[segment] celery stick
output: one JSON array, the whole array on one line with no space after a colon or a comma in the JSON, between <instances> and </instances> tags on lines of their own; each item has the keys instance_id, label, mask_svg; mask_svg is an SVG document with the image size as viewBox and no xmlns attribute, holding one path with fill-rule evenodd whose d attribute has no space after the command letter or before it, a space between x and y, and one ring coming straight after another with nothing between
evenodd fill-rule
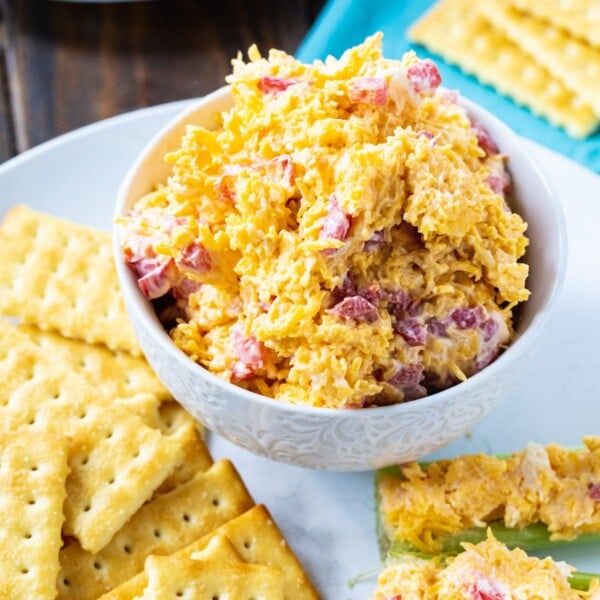
<instances>
[{"instance_id":1,"label":"celery stick","mask_svg":"<svg viewBox=\"0 0 600 600\"><path fill-rule=\"evenodd\" d=\"M589 534L581 535L573 540L551 540L546 526L541 523L532 524L520 529L507 527L501 522L491 522L489 526L495 538L510 548L518 547L525 551L550 548L566 544L577 544L593 542L600 542L600 534ZM475 544L487 540L487 528L471 528L455 535L446 537L443 541L443 545L440 554L449 556L457 554L462 551L461 543L466 542ZM394 540L389 543L387 554L388 559L393 559L405 554L411 554L425 558L433 556L402 540Z\"/></svg>"},{"instance_id":2,"label":"celery stick","mask_svg":"<svg viewBox=\"0 0 600 600\"><path fill-rule=\"evenodd\" d=\"M576 590L587 591L589 588L593 579L600 579L600 575L578 571L575 571L569 578L569 584L572 588Z\"/></svg>"},{"instance_id":3,"label":"celery stick","mask_svg":"<svg viewBox=\"0 0 600 600\"><path fill-rule=\"evenodd\" d=\"M546 524L540 523L534 523L521 528L508 528L500 521L495 521L488 524L496 538L510 548L518 547L526 551L556 547L560 545L600 542L600 532L596 534L582 534L571 540L551 540ZM377 470L375 478L375 499L376 525L380 550L383 559L393 560L398 557L408 554L424 558L431 558L433 554L425 552L405 541L389 539L386 529L383 515L380 510L379 482L381 478L388 476L404 479L401 465L393 465ZM482 528L472 528L451 536L447 536L444 540L440 554L449 556L457 554L462 551L461 542L478 543L487 539L487 526ZM506 459L510 457L510 453L496 454L497 458ZM426 468L435 461L419 462L422 468ZM579 451L583 448L573 448L574 451Z\"/></svg>"}]
</instances>

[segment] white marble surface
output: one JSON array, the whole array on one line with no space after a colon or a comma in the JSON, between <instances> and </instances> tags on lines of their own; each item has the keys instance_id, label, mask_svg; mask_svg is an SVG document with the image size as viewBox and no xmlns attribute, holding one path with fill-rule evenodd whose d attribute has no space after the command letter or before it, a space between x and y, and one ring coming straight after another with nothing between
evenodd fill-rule
<instances>
[{"instance_id":1,"label":"white marble surface","mask_svg":"<svg viewBox=\"0 0 600 600\"><path fill-rule=\"evenodd\" d=\"M600 372L600 354L596 345L600 334L600 233L600 178L570 161L526 141L559 192L564 207L569 235L569 265L564 289L537 350L519 381L519 391L503 402L467 436L437 454L448 456L461 452L498 452L519 449L530 440L577 445L584 434L600 434L600 394L597 383ZM334 473L311 471L271 462L239 449L213 434L209 443L215 458L227 457L233 460L256 501L267 505L325 599L348 600L367 598L374 585L373 576L350 589L346 583L357 575L379 567L374 527L372 473ZM152 134L184 105L180 103L139 111L82 129L52 141L0 166L0 218L13 203L24 203L59 216L109 229L114 199L119 181L136 155ZM579 568L600 573L600 546L555 550L554 557L570 561Z\"/></svg>"}]
</instances>

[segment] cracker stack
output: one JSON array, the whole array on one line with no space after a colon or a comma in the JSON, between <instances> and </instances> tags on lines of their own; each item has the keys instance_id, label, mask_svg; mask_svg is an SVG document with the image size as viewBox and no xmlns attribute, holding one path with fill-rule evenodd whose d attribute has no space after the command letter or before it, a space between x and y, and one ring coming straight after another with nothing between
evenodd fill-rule
<instances>
[{"instance_id":1,"label":"cracker stack","mask_svg":"<svg viewBox=\"0 0 600 600\"><path fill-rule=\"evenodd\" d=\"M110 235L54 218L20 206L12 209L0 227L0 314L20 320L18 327L0 318L0 506L3 516L0 526L0 599L52 599L141 598L194 597L313 599L319 597L265 507L255 505L237 471L227 459L214 462L203 440L203 427L172 398L141 355L123 306L112 261Z\"/></svg>"},{"instance_id":2,"label":"cracker stack","mask_svg":"<svg viewBox=\"0 0 600 600\"><path fill-rule=\"evenodd\" d=\"M576 138L583 138L594 132L600 124L600 5L597 0L544 0L483 0L475 3L468 0L441 0L414 25L409 32L411 39L511 98Z\"/></svg>"}]
</instances>

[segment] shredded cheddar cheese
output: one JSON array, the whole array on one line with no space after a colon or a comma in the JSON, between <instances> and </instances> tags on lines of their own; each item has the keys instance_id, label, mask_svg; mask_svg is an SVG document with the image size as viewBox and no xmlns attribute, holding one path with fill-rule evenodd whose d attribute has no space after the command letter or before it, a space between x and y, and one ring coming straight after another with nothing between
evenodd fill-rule
<instances>
[{"instance_id":1,"label":"shredded cheddar cheese","mask_svg":"<svg viewBox=\"0 0 600 600\"><path fill-rule=\"evenodd\" d=\"M553 540L568 540L582 534L600 533L600 437L584 437L585 450L570 450L555 444L545 447L531 443L522 451L514 453L505 459L482 454L460 456L453 459L436 461L425 467L413 462L402 469L402 478L392 475L381 477L378 483L381 519L388 539L406 541L426 552L435 553L441 550L444 537L454 535L472 527L485 527L493 521L503 521L508 528L519 528L535 523L545 523Z\"/></svg>"},{"instance_id":2,"label":"shredded cheddar cheese","mask_svg":"<svg viewBox=\"0 0 600 600\"><path fill-rule=\"evenodd\" d=\"M463 380L492 362L512 338L512 308L529 297L524 283L529 269L521 260L527 246L526 223L508 207L510 181L502 156L484 128L470 120L453 93L441 88L436 65L409 52L400 60L384 59L380 34L334 59L307 65L275 49L265 59L252 47L247 63L238 57L229 78L234 105L214 132L190 125L179 149L167 156L173 173L164 186L138 201L126 223L129 233L123 250L145 293L150 299L171 295L178 311L170 332L175 344L201 365L225 379L281 401L323 407L360 407L415 399Z\"/></svg>"},{"instance_id":3,"label":"shredded cheddar cheese","mask_svg":"<svg viewBox=\"0 0 600 600\"><path fill-rule=\"evenodd\" d=\"M597 579L593 580L588 591L573 590L567 579L574 569L564 562L557 562L548 557L542 559L529 556L519 548L510 550L489 534L488 539L476 545L464 543L464 552L453 558L446 567L439 560L425 561L408 561L391 564L379 575L377 588L370 600L559 600L577 600L584 598L595 600L600 599L600 586Z\"/></svg>"}]
</instances>

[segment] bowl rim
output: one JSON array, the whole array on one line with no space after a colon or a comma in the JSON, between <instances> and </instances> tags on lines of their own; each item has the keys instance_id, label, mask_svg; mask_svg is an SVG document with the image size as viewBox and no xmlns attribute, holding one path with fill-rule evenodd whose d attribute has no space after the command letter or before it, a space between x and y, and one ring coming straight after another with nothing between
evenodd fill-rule
<instances>
[{"instance_id":1,"label":"bowl rim","mask_svg":"<svg viewBox=\"0 0 600 600\"><path fill-rule=\"evenodd\" d=\"M258 394L219 377L194 361L175 345L160 323L149 300L143 297L135 282L134 276L122 260L121 243L121 229L118 224L118 218L126 214L128 190L134 180L139 169L149 156L153 155L155 147L176 127L181 125L201 108L206 107L231 95L229 85L225 85L205 96L190 100L190 104L155 133L129 168L119 187L114 211L113 244L113 255L121 288L128 309L141 314L147 329L156 343L176 361L185 361L185 368L189 369L192 375L204 378L224 391L245 401L256 403L277 411L324 417L343 417L347 419L361 419L367 416L396 415L411 410L415 405L415 400L391 405L360 408L333 408L291 403ZM492 363L462 382L417 400L419 407L425 409L440 405L458 395L468 394L472 388L477 389L493 378L495 373L507 363L516 361L519 355L525 355L532 346L547 319L564 283L567 263L567 243L566 224L562 207L555 190L539 165L525 146L519 142L518 151L545 190L545 201L550 206L555 228L558 235L554 242L559 260L555 277L546 301L535 313L530 323ZM458 101L466 110L469 115L474 115L493 131L499 130L516 143L521 139L511 128L486 109L461 94Z\"/></svg>"}]
</instances>

